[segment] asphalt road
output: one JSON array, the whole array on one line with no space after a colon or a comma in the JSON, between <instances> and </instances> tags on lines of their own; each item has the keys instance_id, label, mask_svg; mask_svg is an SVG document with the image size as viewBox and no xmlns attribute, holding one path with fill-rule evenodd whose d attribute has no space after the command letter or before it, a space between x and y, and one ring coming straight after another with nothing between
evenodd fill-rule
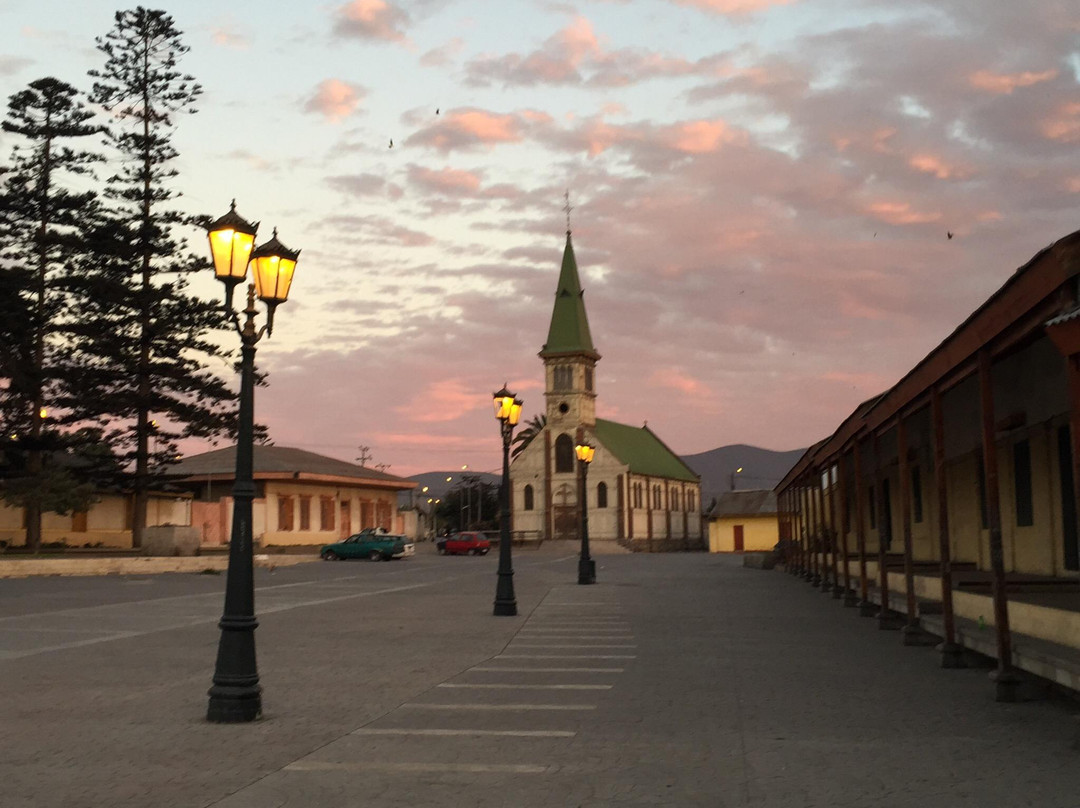
<instances>
[{"instance_id":1,"label":"asphalt road","mask_svg":"<svg viewBox=\"0 0 1080 808\"><path fill-rule=\"evenodd\" d=\"M596 587L576 586L576 558L564 548L521 551L514 557L519 617L492 617L497 557L437 557L423 544L417 557L405 561L317 563L257 573L258 648L265 718L240 727L207 724L204 715L218 637L224 575L0 580L0 808L163 806L262 808L314 806L807 806L1075 808L1080 802L1076 707L1062 700L997 705L985 669L940 670L933 649L902 647L899 638L787 575L740 568L738 559L697 554L601 556Z\"/></svg>"}]
</instances>

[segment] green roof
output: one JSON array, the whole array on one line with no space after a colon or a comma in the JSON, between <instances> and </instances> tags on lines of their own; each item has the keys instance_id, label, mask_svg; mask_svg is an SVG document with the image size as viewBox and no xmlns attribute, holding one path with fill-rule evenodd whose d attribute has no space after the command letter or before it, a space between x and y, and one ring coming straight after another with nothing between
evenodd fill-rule
<instances>
[{"instance_id":1,"label":"green roof","mask_svg":"<svg viewBox=\"0 0 1080 808\"><path fill-rule=\"evenodd\" d=\"M699 483L700 478L646 426L640 428L602 419L597 419L595 429L596 439L633 473Z\"/></svg>"},{"instance_id":2,"label":"green roof","mask_svg":"<svg viewBox=\"0 0 1080 808\"><path fill-rule=\"evenodd\" d=\"M546 342L540 353L541 357L562 354L584 354L598 359L591 337L570 234L568 230L554 306Z\"/></svg>"}]
</instances>

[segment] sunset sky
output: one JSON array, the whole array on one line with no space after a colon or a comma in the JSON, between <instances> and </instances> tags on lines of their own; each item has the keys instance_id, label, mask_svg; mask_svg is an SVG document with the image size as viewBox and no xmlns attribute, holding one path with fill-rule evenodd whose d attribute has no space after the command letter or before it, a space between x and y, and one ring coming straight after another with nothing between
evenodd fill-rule
<instances>
[{"instance_id":1,"label":"sunset sky","mask_svg":"<svg viewBox=\"0 0 1080 808\"><path fill-rule=\"evenodd\" d=\"M533 0L359 0L325 3L175 0L165 5L191 49L181 63L205 88L196 113L177 123L178 187L188 212L221 215L235 196L238 211L302 252L291 299L277 314L273 339L260 344L258 360L270 383L257 393L256 412L277 443L355 461L359 444L401 476L446 467L497 470L501 456L489 395L505 382L524 399L526 418L544 409L540 349L546 335L565 235L564 192L570 190L574 242L596 348L599 416L650 427L680 455L740 442L785 451L825 437L861 401L889 387L1040 248L1080 227L1080 5L1073 0L651 0L572 2ZM87 70L101 64L93 39L111 29L116 0L0 0L0 88L6 97L48 74L88 90ZM5 158L13 141L3 133L0 148Z\"/></svg>"}]
</instances>

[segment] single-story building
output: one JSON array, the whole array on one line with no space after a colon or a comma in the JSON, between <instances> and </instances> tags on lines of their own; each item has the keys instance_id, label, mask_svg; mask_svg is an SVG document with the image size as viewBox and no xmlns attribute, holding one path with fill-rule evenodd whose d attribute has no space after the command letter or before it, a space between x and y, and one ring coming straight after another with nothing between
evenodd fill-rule
<instances>
[{"instance_id":1,"label":"single-story building","mask_svg":"<svg viewBox=\"0 0 1080 808\"><path fill-rule=\"evenodd\" d=\"M253 528L256 544L263 546L318 545L346 537L366 527L382 527L394 533L407 533L406 515L397 508L397 493L415 488L416 482L359 465L295 448L263 445L255 445L253 460L253 472L256 494L253 504ZM193 495L191 524L202 531L202 544L226 544L230 537L232 513L232 487L235 480L236 446L186 457L170 469L169 476L172 484L185 489Z\"/></svg>"},{"instance_id":2,"label":"single-story building","mask_svg":"<svg viewBox=\"0 0 1080 808\"><path fill-rule=\"evenodd\" d=\"M766 489L753 490L735 490L722 493L706 515L708 521L709 551L713 553L755 551L771 551L779 540L776 492Z\"/></svg>"}]
</instances>

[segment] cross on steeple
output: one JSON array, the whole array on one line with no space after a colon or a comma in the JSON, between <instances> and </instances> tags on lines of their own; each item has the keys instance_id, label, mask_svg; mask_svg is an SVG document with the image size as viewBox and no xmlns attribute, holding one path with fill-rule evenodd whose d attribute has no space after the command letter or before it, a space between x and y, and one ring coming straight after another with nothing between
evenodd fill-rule
<instances>
[{"instance_id":1,"label":"cross on steeple","mask_svg":"<svg viewBox=\"0 0 1080 808\"><path fill-rule=\"evenodd\" d=\"M570 214L573 208L570 203L569 196L569 191L567 190L564 195L566 202L564 208L563 208L566 213L567 231L568 235L571 231L570 218Z\"/></svg>"}]
</instances>

